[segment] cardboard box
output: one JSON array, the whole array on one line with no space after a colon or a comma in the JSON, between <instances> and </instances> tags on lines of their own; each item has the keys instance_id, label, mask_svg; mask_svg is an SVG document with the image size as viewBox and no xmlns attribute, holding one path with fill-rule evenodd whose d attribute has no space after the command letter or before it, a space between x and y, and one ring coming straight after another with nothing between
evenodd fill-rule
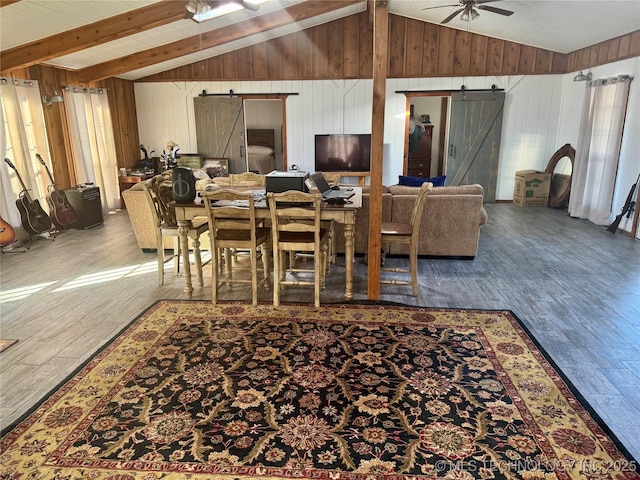
<instances>
[{"instance_id":1,"label":"cardboard box","mask_svg":"<svg viewBox=\"0 0 640 480\"><path fill-rule=\"evenodd\" d=\"M515 173L515 181L513 203L521 207L546 207L548 204L549 193L551 181L551 174L534 170L522 170Z\"/></svg>"}]
</instances>

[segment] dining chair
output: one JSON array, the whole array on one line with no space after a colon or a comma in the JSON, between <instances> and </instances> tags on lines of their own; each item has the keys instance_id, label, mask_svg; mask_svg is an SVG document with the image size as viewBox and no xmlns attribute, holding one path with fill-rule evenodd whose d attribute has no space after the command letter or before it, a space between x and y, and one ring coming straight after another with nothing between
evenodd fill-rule
<instances>
[{"instance_id":1,"label":"dining chair","mask_svg":"<svg viewBox=\"0 0 640 480\"><path fill-rule=\"evenodd\" d=\"M270 238L271 232L270 228L262 226L256 218L254 198L252 192L242 192L225 189L207 191L202 194L209 225L209 229L212 270L212 303L217 303L219 286L223 284L245 284L250 283L252 288L252 302L254 306L258 304L258 287L262 284L269 290L269 276ZM219 260L221 251L231 249L247 250L250 254L250 263L251 279L234 276L233 270L239 270L237 261L234 266L226 265L226 275L223 274ZM258 282L257 265L257 256L261 256L263 265L263 279Z\"/></svg>"},{"instance_id":2,"label":"dining chair","mask_svg":"<svg viewBox=\"0 0 640 480\"><path fill-rule=\"evenodd\" d=\"M142 184L142 189L145 193L148 209L152 214L155 224L156 244L158 268L158 281L160 286L164 284L164 265L168 260L174 259L174 273L179 274L180 252L180 239L177 225L175 221L175 215L171 216L167 211L167 199L161 200L162 195L166 195L166 181L155 181L155 176L150 183L151 187L145 183ZM206 218L197 217L192 220L192 226L188 232L188 237L191 238L194 251L194 259L199 286L203 286L202 262L200 248L200 236L209 229ZM165 258L164 237L172 237L174 241L173 255Z\"/></svg>"},{"instance_id":3,"label":"dining chair","mask_svg":"<svg viewBox=\"0 0 640 480\"><path fill-rule=\"evenodd\" d=\"M230 185L227 187L220 185L224 188L232 188L237 187L248 188L253 187L260 188L264 188L266 184L266 180L265 176L252 172L248 171L243 173L230 174L229 177ZM226 265L231 265L231 261L237 261L240 252L239 249L229 248L224 251Z\"/></svg>"},{"instance_id":4,"label":"dining chair","mask_svg":"<svg viewBox=\"0 0 640 480\"><path fill-rule=\"evenodd\" d=\"M338 172L323 172L323 175L327 181L331 186L340 184L339 183L342 175Z\"/></svg>"},{"instance_id":5,"label":"dining chair","mask_svg":"<svg viewBox=\"0 0 640 480\"><path fill-rule=\"evenodd\" d=\"M317 308L320 304L320 291L324 286L329 238L329 230L322 227L321 216L321 207L322 201L319 193L307 193L296 191L288 191L279 193L267 192L270 211L272 233L274 268L273 293L273 305L278 306L280 302L280 288L284 285L314 285L314 303ZM302 251L313 252L313 270L295 268L286 270L285 265L285 253L293 251ZM296 274L300 272L313 273L313 282L300 279ZM287 280L286 272L294 274L291 280Z\"/></svg>"},{"instance_id":6,"label":"dining chair","mask_svg":"<svg viewBox=\"0 0 640 480\"><path fill-rule=\"evenodd\" d=\"M266 179L264 175L257 174L253 172L241 172L243 173L232 174L230 175L231 181L231 185L234 186L250 187L253 186L264 187L266 183Z\"/></svg>"},{"instance_id":7,"label":"dining chair","mask_svg":"<svg viewBox=\"0 0 640 480\"><path fill-rule=\"evenodd\" d=\"M227 176L225 177L215 177L212 179L214 184L222 188L227 188L231 187L231 177Z\"/></svg>"},{"instance_id":8,"label":"dining chair","mask_svg":"<svg viewBox=\"0 0 640 480\"><path fill-rule=\"evenodd\" d=\"M322 220L322 227L329 229L329 235L330 237L328 255L329 260L327 263L327 274L330 274L330 266L336 263L337 257L337 251L335 233L335 222L332 220ZM322 172L329 185L338 185L341 178L341 173L337 172ZM306 260L306 259L310 258L311 254L304 252L290 252L290 268L294 268L295 263L298 258Z\"/></svg>"},{"instance_id":9,"label":"dining chair","mask_svg":"<svg viewBox=\"0 0 640 480\"><path fill-rule=\"evenodd\" d=\"M418 194L411 214L410 223L405 223L383 222L381 225L381 240L383 245L391 243L410 245L410 269L383 267L380 272L410 273L411 277L411 282L381 278L380 282L385 284L404 285L412 284L412 290L413 296L418 296L417 265L419 236L421 220L427 197L433 191L433 184L425 181L422 185Z\"/></svg>"}]
</instances>

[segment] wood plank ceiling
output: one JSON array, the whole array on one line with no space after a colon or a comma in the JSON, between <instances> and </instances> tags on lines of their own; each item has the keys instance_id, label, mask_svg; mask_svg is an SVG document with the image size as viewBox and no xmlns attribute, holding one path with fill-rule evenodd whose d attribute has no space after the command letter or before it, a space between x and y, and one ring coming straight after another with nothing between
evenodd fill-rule
<instances>
[{"instance_id":1,"label":"wood plank ceiling","mask_svg":"<svg viewBox=\"0 0 640 480\"><path fill-rule=\"evenodd\" d=\"M185 17L185 0L0 0L0 67L5 74L36 64L45 64L76 71L79 81L87 83L114 76L134 80L152 75L348 16L366 9L367 2L362 0L272 0L262 5L257 13L246 10L198 24ZM540 0L534 1L500 0L500 7L515 12L508 17L482 11L479 18L471 22L463 22L456 18L447 23L447 27L564 54L627 34L631 55L640 41L640 1L617 0L599 1L567 0ZM389 13L402 17L437 24L456 10L455 0L389 0Z\"/></svg>"},{"instance_id":2,"label":"wood plank ceiling","mask_svg":"<svg viewBox=\"0 0 640 480\"><path fill-rule=\"evenodd\" d=\"M366 8L366 3L361 0L281 0L271 2L270 8L261 8L258 15L246 10L198 25L185 17L187 0L165 0L154 3L30 42L7 48L3 47L11 42L8 30L11 26L9 1L3 0L0 16L3 49L0 53L0 67L3 74L40 63L48 63L54 66L76 69L80 82L87 83L114 76L126 77L132 71L141 72L137 77L202 58L202 52L210 52L218 46L240 47L285 34L291 31L336 19L336 11L341 15L350 15ZM84 68L70 59L72 53L93 51L102 46L101 53L92 57L93 59L110 56L109 60L97 62L78 57L80 63L90 63ZM23 3L37 4L39 0L22 0L11 4L17 8ZM122 42L127 36L135 41L135 48L131 52L131 45ZM144 33L156 35L163 26L166 34L154 39ZM57 0L60 5L66 7L69 2ZM150 66L157 67L151 71L143 69ZM126 5L142 3L129 1ZM152 47L141 50L140 45ZM236 42L245 39L245 44ZM105 48L110 52L105 55ZM70 61L65 64L65 57ZM98 1L90 3L105 3Z\"/></svg>"}]
</instances>

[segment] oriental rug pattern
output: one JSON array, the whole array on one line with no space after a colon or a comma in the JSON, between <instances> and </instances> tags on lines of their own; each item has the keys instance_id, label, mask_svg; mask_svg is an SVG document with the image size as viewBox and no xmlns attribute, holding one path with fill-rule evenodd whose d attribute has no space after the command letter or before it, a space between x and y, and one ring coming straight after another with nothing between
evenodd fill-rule
<instances>
[{"instance_id":1,"label":"oriental rug pattern","mask_svg":"<svg viewBox=\"0 0 640 480\"><path fill-rule=\"evenodd\" d=\"M116 480L277 478L360 479L471 479L514 478L532 479L605 478L638 479L635 461L625 458L612 440L582 406L510 312L433 309L392 306L327 305L319 309L297 305L273 306L164 301L153 306L0 441L1 479L101 479Z\"/></svg>"}]
</instances>

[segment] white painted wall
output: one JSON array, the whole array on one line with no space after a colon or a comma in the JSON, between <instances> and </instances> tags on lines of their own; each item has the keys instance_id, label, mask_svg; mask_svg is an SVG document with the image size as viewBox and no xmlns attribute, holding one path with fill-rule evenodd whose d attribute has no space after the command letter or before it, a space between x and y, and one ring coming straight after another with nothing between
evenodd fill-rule
<instances>
[{"instance_id":1,"label":"white painted wall","mask_svg":"<svg viewBox=\"0 0 640 480\"><path fill-rule=\"evenodd\" d=\"M506 93L497 193L497 200L512 200L515 171L525 169L544 169L553 153L566 143L576 145L585 83L572 82L575 72L567 75L550 75L408 79L388 79L386 87L383 182L387 185L395 184L402 171L406 108L406 96L394 92L406 90L454 90L464 84L468 89L503 88ZM297 93L287 99L287 142L288 162L308 171L314 171L314 135L330 133L367 133L371 132L372 98L372 80L233 82L199 82L135 83L135 89L140 141L160 153L169 139L179 143L182 152L196 152L197 148L192 99L204 90L210 93L228 93L232 88L235 93ZM617 208L621 208L631 185L638 175L640 143L640 79L636 79L632 84L620 162L620 180L614 203ZM593 68L594 79L624 74L640 77L640 58L635 58Z\"/></svg>"},{"instance_id":2,"label":"white painted wall","mask_svg":"<svg viewBox=\"0 0 640 480\"><path fill-rule=\"evenodd\" d=\"M640 56L635 58L596 67L590 70L593 74L594 79L612 77L625 74L634 77L630 89L623 135L614 196L611 221L616 217L621 211L631 187L640 173ZM565 86L564 90L561 123L559 131L559 138L570 138L573 146L577 143L579 123L582 112L582 105L585 86L584 82L572 82L573 78L577 72L570 75L566 75L564 79ZM632 231L632 220L623 218L619 228L626 231ZM577 110L572 108L572 104L581 105ZM636 238L640 238L640 229L638 229Z\"/></svg>"}]
</instances>

